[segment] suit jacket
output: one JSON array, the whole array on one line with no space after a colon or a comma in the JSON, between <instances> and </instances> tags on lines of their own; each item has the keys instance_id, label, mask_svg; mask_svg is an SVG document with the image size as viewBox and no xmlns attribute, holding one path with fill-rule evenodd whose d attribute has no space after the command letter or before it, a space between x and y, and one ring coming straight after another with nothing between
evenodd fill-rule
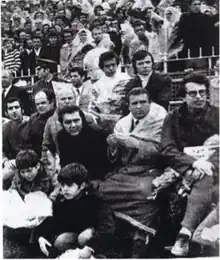
<instances>
[{"instance_id":1,"label":"suit jacket","mask_svg":"<svg viewBox=\"0 0 220 260\"><path fill-rule=\"evenodd\" d=\"M15 97L20 99L24 109L24 114L26 115L30 115L32 111L32 102L31 98L25 89L20 88L12 85L11 89L9 91L5 97L3 98L2 96L2 115L5 116L5 102L8 98Z\"/></svg>"},{"instance_id":2,"label":"suit jacket","mask_svg":"<svg viewBox=\"0 0 220 260\"><path fill-rule=\"evenodd\" d=\"M20 57L21 61L21 68L23 71L24 75L28 75L28 69L30 69L31 76L32 75L36 74L35 73L36 63L36 59L34 51L32 51L28 54L29 53L25 50L21 53Z\"/></svg>"},{"instance_id":3,"label":"suit jacket","mask_svg":"<svg viewBox=\"0 0 220 260\"><path fill-rule=\"evenodd\" d=\"M148 81L147 85L143 87L147 89L152 100L154 102L162 106L167 110L168 110L169 102L171 99L171 95L172 91L171 86L172 82L170 77L169 76L153 72ZM142 82L139 76L137 74L134 78L129 81L125 87L126 89L126 94L133 88L142 86ZM125 104L124 111L124 115L128 114L128 109L126 105Z\"/></svg>"}]
</instances>

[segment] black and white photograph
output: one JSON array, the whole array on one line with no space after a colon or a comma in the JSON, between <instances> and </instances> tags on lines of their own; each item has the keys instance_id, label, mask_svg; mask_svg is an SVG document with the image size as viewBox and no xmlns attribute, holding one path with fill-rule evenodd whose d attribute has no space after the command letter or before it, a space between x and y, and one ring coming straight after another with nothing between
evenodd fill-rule
<instances>
[{"instance_id":1,"label":"black and white photograph","mask_svg":"<svg viewBox=\"0 0 220 260\"><path fill-rule=\"evenodd\" d=\"M1 0L1 81L2 175L2 249L1 259L161 259L219 257L220 230L219 225L219 84L219 0Z\"/></svg>"}]
</instances>

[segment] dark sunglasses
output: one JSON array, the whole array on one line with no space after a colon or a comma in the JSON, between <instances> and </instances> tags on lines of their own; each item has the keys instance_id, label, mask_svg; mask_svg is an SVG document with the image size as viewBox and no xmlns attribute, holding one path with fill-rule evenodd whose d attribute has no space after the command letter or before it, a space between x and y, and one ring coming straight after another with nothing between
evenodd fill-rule
<instances>
[{"instance_id":1,"label":"dark sunglasses","mask_svg":"<svg viewBox=\"0 0 220 260\"><path fill-rule=\"evenodd\" d=\"M191 97L195 98L197 96L198 92L201 97L202 97L206 95L207 93L207 91L203 89L203 90L194 91L190 91L186 92L188 96L189 95Z\"/></svg>"}]
</instances>

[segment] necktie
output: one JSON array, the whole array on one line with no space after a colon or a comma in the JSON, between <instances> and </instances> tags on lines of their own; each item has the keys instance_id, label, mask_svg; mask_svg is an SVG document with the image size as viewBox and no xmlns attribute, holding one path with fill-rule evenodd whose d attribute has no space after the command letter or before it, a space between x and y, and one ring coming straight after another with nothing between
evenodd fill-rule
<instances>
[{"instance_id":1,"label":"necktie","mask_svg":"<svg viewBox=\"0 0 220 260\"><path fill-rule=\"evenodd\" d=\"M139 120L134 120L133 118L132 123L132 124L130 132L132 132L139 123Z\"/></svg>"},{"instance_id":2,"label":"necktie","mask_svg":"<svg viewBox=\"0 0 220 260\"><path fill-rule=\"evenodd\" d=\"M78 96L79 94L80 96L80 90L77 88L76 88Z\"/></svg>"}]
</instances>

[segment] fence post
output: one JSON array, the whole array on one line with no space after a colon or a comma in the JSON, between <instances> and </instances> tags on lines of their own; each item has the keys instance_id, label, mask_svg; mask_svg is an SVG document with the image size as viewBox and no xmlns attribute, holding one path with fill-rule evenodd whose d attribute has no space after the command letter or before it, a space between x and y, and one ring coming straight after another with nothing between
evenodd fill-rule
<instances>
[{"instance_id":1,"label":"fence post","mask_svg":"<svg viewBox=\"0 0 220 260\"><path fill-rule=\"evenodd\" d=\"M167 54L165 51L164 56L164 73L168 73L168 67L167 64L168 66L167 61Z\"/></svg>"}]
</instances>

